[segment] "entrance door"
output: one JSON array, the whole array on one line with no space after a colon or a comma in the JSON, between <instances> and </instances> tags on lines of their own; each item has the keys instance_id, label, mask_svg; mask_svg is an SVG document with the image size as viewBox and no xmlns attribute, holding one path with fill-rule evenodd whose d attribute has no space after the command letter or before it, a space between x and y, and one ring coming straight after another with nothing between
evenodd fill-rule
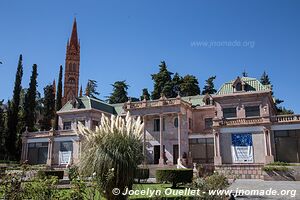
<instances>
[{"instance_id":1,"label":"entrance door","mask_svg":"<svg viewBox=\"0 0 300 200\"><path fill-rule=\"evenodd\" d=\"M154 164L159 164L160 152L160 145L155 145L154 148ZM163 145L163 150L165 153L165 145Z\"/></svg>"},{"instance_id":2,"label":"entrance door","mask_svg":"<svg viewBox=\"0 0 300 200\"><path fill-rule=\"evenodd\" d=\"M179 155L179 151L178 153L179 149L177 144L175 145L173 145L173 163L174 165L178 163L177 162Z\"/></svg>"}]
</instances>

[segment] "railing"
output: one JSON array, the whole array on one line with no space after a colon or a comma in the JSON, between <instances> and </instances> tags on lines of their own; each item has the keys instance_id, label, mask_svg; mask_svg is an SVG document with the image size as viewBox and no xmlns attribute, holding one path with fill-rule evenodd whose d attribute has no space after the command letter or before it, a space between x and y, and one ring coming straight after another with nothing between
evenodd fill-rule
<instances>
[{"instance_id":1,"label":"railing","mask_svg":"<svg viewBox=\"0 0 300 200\"><path fill-rule=\"evenodd\" d=\"M149 107L167 106L171 105L175 105L186 104L191 105L187 102L186 102L179 98L172 98L168 99L166 98L167 99L163 99L148 101L130 102L126 102L125 104L125 108L128 109L135 109Z\"/></svg>"},{"instance_id":2,"label":"railing","mask_svg":"<svg viewBox=\"0 0 300 200\"><path fill-rule=\"evenodd\" d=\"M271 118L272 122L282 123L291 122L300 122L300 115L277 115L279 116L274 116Z\"/></svg>"},{"instance_id":3,"label":"railing","mask_svg":"<svg viewBox=\"0 0 300 200\"><path fill-rule=\"evenodd\" d=\"M263 119L260 117L256 117L254 118L244 118L228 119L224 119L222 123L222 125L232 126L237 125L247 125L258 124L263 122Z\"/></svg>"},{"instance_id":4,"label":"railing","mask_svg":"<svg viewBox=\"0 0 300 200\"><path fill-rule=\"evenodd\" d=\"M28 132L27 131L27 136L32 137L46 137L52 135L69 135L70 133L75 134L76 132L76 131L72 129L67 129L69 130L58 130L52 131L54 130L44 131ZM26 132L23 133L26 134Z\"/></svg>"}]
</instances>

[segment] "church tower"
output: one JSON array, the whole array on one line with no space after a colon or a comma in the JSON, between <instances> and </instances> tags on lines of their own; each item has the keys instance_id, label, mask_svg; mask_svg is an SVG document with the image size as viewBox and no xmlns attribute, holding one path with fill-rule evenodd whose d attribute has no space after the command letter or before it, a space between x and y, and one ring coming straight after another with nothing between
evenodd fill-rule
<instances>
[{"instance_id":1,"label":"church tower","mask_svg":"<svg viewBox=\"0 0 300 200\"><path fill-rule=\"evenodd\" d=\"M67 43L66 54L65 64L64 85L64 89L63 104L64 104L70 100L75 99L73 98L78 97L79 81L79 76L80 56L80 46L77 33L77 28L76 17L74 20L71 38Z\"/></svg>"}]
</instances>

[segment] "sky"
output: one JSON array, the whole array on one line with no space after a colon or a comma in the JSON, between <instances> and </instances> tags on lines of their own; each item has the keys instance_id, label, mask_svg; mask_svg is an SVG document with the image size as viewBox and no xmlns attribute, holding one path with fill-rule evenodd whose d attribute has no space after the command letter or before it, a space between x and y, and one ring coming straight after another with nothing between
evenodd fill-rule
<instances>
[{"instance_id":1,"label":"sky","mask_svg":"<svg viewBox=\"0 0 300 200\"><path fill-rule=\"evenodd\" d=\"M196 0L100 0L63 0L54 0L48 1L32 0L22 1L0 0L0 59L3 63L0 67L0 98L5 100L11 99L19 54L23 54L24 75L22 85L28 87L32 66L35 62L38 66L38 89L43 94L43 87L57 79L59 66L64 65L67 40L70 36L74 17L76 16L81 47L80 82L84 89L89 78L97 81L101 99L105 99L112 91L112 83L124 79L130 86L128 91L129 95L139 97L143 88L153 89L153 82L150 75L158 72L158 66L162 60L166 61L168 68L171 72L177 72L181 75L191 74L196 76L202 89L206 79L210 76L216 75L215 85L218 89L224 82L234 79L245 70L250 77L260 78L263 71L267 71L271 79L276 97L285 100L284 106L300 114L300 95L298 87L299 83L300 65L300 0L238 0L234 1Z\"/></svg>"}]
</instances>

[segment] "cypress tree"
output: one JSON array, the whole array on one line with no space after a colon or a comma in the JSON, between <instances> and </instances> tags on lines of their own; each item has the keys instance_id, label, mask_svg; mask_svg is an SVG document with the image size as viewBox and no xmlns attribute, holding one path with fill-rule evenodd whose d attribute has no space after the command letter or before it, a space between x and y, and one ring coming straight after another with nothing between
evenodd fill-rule
<instances>
[{"instance_id":1,"label":"cypress tree","mask_svg":"<svg viewBox=\"0 0 300 200\"><path fill-rule=\"evenodd\" d=\"M7 136L5 142L6 148L8 152L9 155L9 159L13 158L14 159L16 158L16 154L17 134L17 128L19 120L19 116L18 116L20 108L19 109L20 103L20 93L22 89L21 82L22 82L23 70L22 59L22 55L20 55L16 74L15 79L15 83L13 93L13 98L10 104L9 108L7 124Z\"/></svg>"},{"instance_id":2,"label":"cypress tree","mask_svg":"<svg viewBox=\"0 0 300 200\"><path fill-rule=\"evenodd\" d=\"M202 95L209 94L213 94L217 92L214 86L214 81L216 78L216 76L212 76L210 77L206 80L206 84L205 85L202 92Z\"/></svg>"},{"instance_id":3,"label":"cypress tree","mask_svg":"<svg viewBox=\"0 0 300 200\"><path fill-rule=\"evenodd\" d=\"M52 124L54 119L55 119L55 96L54 89L52 84L50 84L45 87L44 88L43 108L42 112L43 118L40 123L42 131L43 130L50 130L53 126L55 124Z\"/></svg>"},{"instance_id":4,"label":"cypress tree","mask_svg":"<svg viewBox=\"0 0 300 200\"><path fill-rule=\"evenodd\" d=\"M192 75L187 75L183 77L181 85L180 84L181 94L183 96L191 96L198 95L200 94L200 90L198 81L196 77Z\"/></svg>"},{"instance_id":5,"label":"cypress tree","mask_svg":"<svg viewBox=\"0 0 300 200\"><path fill-rule=\"evenodd\" d=\"M36 114L35 112L37 104L36 102L37 86L37 77L38 75L37 70L37 66L35 63L32 67L32 74L30 79L29 88L25 96L24 109L24 116L25 126L29 127L28 128L28 131L33 131L35 130L34 125L35 127L36 118Z\"/></svg>"},{"instance_id":6,"label":"cypress tree","mask_svg":"<svg viewBox=\"0 0 300 200\"><path fill-rule=\"evenodd\" d=\"M55 110L58 111L62 108L62 74L63 68L61 64L60 67L58 81L57 89L56 100ZM56 113L55 120L55 130L58 130L58 116Z\"/></svg>"},{"instance_id":7,"label":"cypress tree","mask_svg":"<svg viewBox=\"0 0 300 200\"><path fill-rule=\"evenodd\" d=\"M141 94L140 98L141 101L145 99L143 98L146 98L146 100L150 100L150 95L147 88L144 88L142 91L142 96Z\"/></svg>"},{"instance_id":8,"label":"cypress tree","mask_svg":"<svg viewBox=\"0 0 300 200\"><path fill-rule=\"evenodd\" d=\"M159 66L159 71L157 74L153 74L151 75L152 79L154 82L154 89L151 96L153 100L158 99L161 97L161 93L164 93L167 98L174 96L173 88L172 83L171 75L173 74L172 72L168 71L165 61L161 61L161 63Z\"/></svg>"},{"instance_id":9,"label":"cypress tree","mask_svg":"<svg viewBox=\"0 0 300 200\"><path fill-rule=\"evenodd\" d=\"M264 85L271 85L271 84L268 74L267 75L266 71L264 71L261 77L260 82Z\"/></svg>"},{"instance_id":10,"label":"cypress tree","mask_svg":"<svg viewBox=\"0 0 300 200\"><path fill-rule=\"evenodd\" d=\"M111 95L108 100L110 104L121 103L127 102L128 101L127 90L129 86L130 85L126 84L126 81L116 81L113 85L112 83L113 89L113 93L112 91Z\"/></svg>"},{"instance_id":11,"label":"cypress tree","mask_svg":"<svg viewBox=\"0 0 300 200\"><path fill-rule=\"evenodd\" d=\"M4 100L0 101L0 159L2 159L4 155L5 149L4 145L2 144L4 144L5 128L5 119L3 107L3 101Z\"/></svg>"}]
</instances>

